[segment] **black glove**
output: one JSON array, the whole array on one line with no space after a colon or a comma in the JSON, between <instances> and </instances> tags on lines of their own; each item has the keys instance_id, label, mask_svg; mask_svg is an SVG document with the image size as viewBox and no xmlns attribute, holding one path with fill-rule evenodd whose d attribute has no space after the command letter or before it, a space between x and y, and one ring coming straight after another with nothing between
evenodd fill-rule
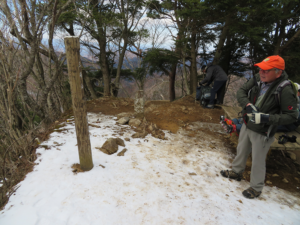
<instances>
[{"instance_id":1,"label":"black glove","mask_svg":"<svg viewBox=\"0 0 300 225\"><path fill-rule=\"evenodd\" d=\"M257 107L250 103L247 107L246 105L246 112L247 114L257 112L259 111Z\"/></svg>"},{"instance_id":2,"label":"black glove","mask_svg":"<svg viewBox=\"0 0 300 225\"><path fill-rule=\"evenodd\" d=\"M286 136L287 135L281 135L280 137L279 135L278 144L285 144L288 140Z\"/></svg>"},{"instance_id":3,"label":"black glove","mask_svg":"<svg viewBox=\"0 0 300 225\"><path fill-rule=\"evenodd\" d=\"M258 112L254 112L252 113L247 113L248 118L249 116L250 121L256 124L267 123L269 122L269 116L271 115Z\"/></svg>"}]
</instances>

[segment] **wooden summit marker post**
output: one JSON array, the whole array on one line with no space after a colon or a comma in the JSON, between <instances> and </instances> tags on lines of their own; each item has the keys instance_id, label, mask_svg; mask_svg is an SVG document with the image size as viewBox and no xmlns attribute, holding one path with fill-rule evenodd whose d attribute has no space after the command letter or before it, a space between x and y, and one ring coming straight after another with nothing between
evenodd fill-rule
<instances>
[{"instance_id":1,"label":"wooden summit marker post","mask_svg":"<svg viewBox=\"0 0 300 225\"><path fill-rule=\"evenodd\" d=\"M65 45L68 71L71 90L73 110L74 115L75 119L75 124L77 139L78 148L79 154L80 166L82 170L87 171L91 170L93 167L91 148L87 118L86 105L84 98L82 71L79 61L80 59L80 50L79 37L65 37L64 41Z\"/></svg>"}]
</instances>

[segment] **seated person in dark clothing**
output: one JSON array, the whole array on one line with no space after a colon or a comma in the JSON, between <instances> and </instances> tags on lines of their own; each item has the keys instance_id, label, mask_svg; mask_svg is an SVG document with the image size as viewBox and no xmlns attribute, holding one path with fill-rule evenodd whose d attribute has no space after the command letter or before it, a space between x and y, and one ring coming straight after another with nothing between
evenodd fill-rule
<instances>
[{"instance_id":1,"label":"seated person in dark clothing","mask_svg":"<svg viewBox=\"0 0 300 225\"><path fill-rule=\"evenodd\" d=\"M199 82L199 86L206 84L206 86L210 85L214 80L214 82L213 86L211 90L211 95L209 103L209 104L205 107L210 109L214 108L215 93L216 95L217 93L217 98L219 103L222 104L223 102L225 92L225 88L227 79L227 75L221 67L217 65L212 65L210 62L210 64L202 66L202 68L201 69L203 73L206 73L206 77L201 81Z\"/></svg>"}]
</instances>

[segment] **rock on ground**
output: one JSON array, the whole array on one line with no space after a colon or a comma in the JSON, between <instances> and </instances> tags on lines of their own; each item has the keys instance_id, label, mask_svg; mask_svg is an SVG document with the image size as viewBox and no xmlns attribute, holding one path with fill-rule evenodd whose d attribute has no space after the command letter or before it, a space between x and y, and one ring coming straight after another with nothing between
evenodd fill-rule
<instances>
[{"instance_id":1,"label":"rock on ground","mask_svg":"<svg viewBox=\"0 0 300 225\"><path fill-rule=\"evenodd\" d=\"M123 117L121 118L116 122L122 125L127 124L129 120L129 117Z\"/></svg>"},{"instance_id":2,"label":"rock on ground","mask_svg":"<svg viewBox=\"0 0 300 225\"><path fill-rule=\"evenodd\" d=\"M118 151L118 145L120 145L124 147L125 147L124 141L122 139L118 138L109 138L103 145L103 146L99 149L103 152L110 155L113 154Z\"/></svg>"},{"instance_id":3,"label":"rock on ground","mask_svg":"<svg viewBox=\"0 0 300 225\"><path fill-rule=\"evenodd\" d=\"M119 119L123 117L129 117L130 118L131 117L133 113L129 112L124 112L117 114L117 119Z\"/></svg>"},{"instance_id":4,"label":"rock on ground","mask_svg":"<svg viewBox=\"0 0 300 225\"><path fill-rule=\"evenodd\" d=\"M124 155L127 150L125 147L122 151L117 154L117 156L124 156Z\"/></svg>"},{"instance_id":5,"label":"rock on ground","mask_svg":"<svg viewBox=\"0 0 300 225\"><path fill-rule=\"evenodd\" d=\"M140 126L141 122L141 120L139 119L133 118L135 119L130 119L128 123L130 126L135 126L136 127Z\"/></svg>"}]
</instances>

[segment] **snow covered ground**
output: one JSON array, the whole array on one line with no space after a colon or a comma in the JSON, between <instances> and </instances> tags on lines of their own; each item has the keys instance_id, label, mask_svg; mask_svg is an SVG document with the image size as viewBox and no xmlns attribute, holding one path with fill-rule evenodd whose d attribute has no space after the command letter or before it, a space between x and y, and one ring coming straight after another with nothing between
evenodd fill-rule
<instances>
[{"instance_id":1,"label":"snow covered ground","mask_svg":"<svg viewBox=\"0 0 300 225\"><path fill-rule=\"evenodd\" d=\"M74 174L71 168L72 164L79 162L75 128L74 122L68 122L62 129L68 130L63 132L54 132L48 141L41 144L50 146L50 151L42 147L37 149L38 157L33 172L29 173L9 201L4 210L0 211L0 225L45 225L126 224L231 224L300 224L300 199L286 192L275 187L265 187L262 195L258 199L250 200L243 197L241 192L249 187L249 183L245 181L238 182L229 180L220 176L218 171L230 167L229 158L235 157L228 152L220 141L200 132L198 137L189 137L184 135L183 131L173 134L166 132L167 140L157 139L149 135L144 139L134 139L130 137L134 132L126 125L117 125L114 117L106 116L102 114L89 114L89 123L94 123L102 128L90 127L90 135L94 166L92 170L87 172ZM100 147L109 137L131 138L125 143L127 150L125 156L107 155L94 147ZM206 135L206 141L200 141L202 135ZM118 152L122 151L124 147L119 146ZM99 119L101 123L95 123Z\"/></svg>"}]
</instances>

